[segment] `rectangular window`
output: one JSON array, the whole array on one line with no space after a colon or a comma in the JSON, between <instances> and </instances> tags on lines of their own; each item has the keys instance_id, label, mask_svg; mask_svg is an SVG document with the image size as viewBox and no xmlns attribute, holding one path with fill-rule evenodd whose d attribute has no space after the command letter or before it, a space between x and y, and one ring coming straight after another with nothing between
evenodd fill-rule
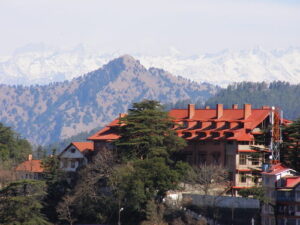
<instances>
[{"instance_id":1,"label":"rectangular window","mask_svg":"<svg viewBox=\"0 0 300 225\"><path fill-rule=\"evenodd\" d=\"M219 163L220 159L220 155L221 156L220 152L214 152L210 155L212 156L212 160L214 164L219 164L220 162Z\"/></svg>"},{"instance_id":2,"label":"rectangular window","mask_svg":"<svg viewBox=\"0 0 300 225\"><path fill-rule=\"evenodd\" d=\"M63 161L63 168L67 168L68 166L68 160L67 159L63 159L62 163Z\"/></svg>"},{"instance_id":3,"label":"rectangular window","mask_svg":"<svg viewBox=\"0 0 300 225\"><path fill-rule=\"evenodd\" d=\"M259 155L256 154L254 155L251 156L252 165L259 165Z\"/></svg>"},{"instance_id":4,"label":"rectangular window","mask_svg":"<svg viewBox=\"0 0 300 225\"><path fill-rule=\"evenodd\" d=\"M239 164L242 165L246 165L247 159L247 154L240 153L239 156Z\"/></svg>"},{"instance_id":5,"label":"rectangular window","mask_svg":"<svg viewBox=\"0 0 300 225\"><path fill-rule=\"evenodd\" d=\"M200 164L206 164L206 158L207 154L204 152L199 152L198 155L198 160Z\"/></svg>"},{"instance_id":6,"label":"rectangular window","mask_svg":"<svg viewBox=\"0 0 300 225\"><path fill-rule=\"evenodd\" d=\"M242 183L246 183L247 179L247 177L245 173L240 173L240 182Z\"/></svg>"},{"instance_id":7,"label":"rectangular window","mask_svg":"<svg viewBox=\"0 0 300 225\"><path fill-rule=\"evenodd\" d=\"M75 160L71 160L71 168L75 168L76 162Z\"/></svg>"},{"instance_id":8,"label":"rectangular window","mask_svg":"<svg viewBox=\"0 0 300 225\"><path fill-rule=\"evenodd\" d=\"M259 180L259 176L260 178L259 174L256 173L252 173L252 182L256 184L258 184Z\"/></svg>"}]
</instances>

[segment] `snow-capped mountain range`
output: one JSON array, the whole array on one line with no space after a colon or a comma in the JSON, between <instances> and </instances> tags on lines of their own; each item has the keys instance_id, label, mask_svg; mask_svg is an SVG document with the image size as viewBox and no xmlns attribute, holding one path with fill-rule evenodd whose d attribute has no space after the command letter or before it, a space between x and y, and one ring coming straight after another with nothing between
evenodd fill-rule
<instances>
[{"instance_id":1,"label":"snow-capped mountain range","mask_svg":"<svg viewBox=\"0 0 300 225\"><path fill-rule=\"evenodd\" d=\"M171 49L170 54L162 56L148 56L141 54L134 54L132 55L148 68L153 67L161 68L170 72L175 75L179 75L195 81L213 83L221 86L225 86L232 82L249 81L259 82L260 81L271 81L278 80L287 81L291 83L300 83L300 48L293 47L286 49L268 51L260 47L257 47L252 49L236 51L230 50L226 50L213 54L200 54L189 57L184 57L175 49ZM0 83L7 84L21 84L25 85L36 84L45 84L58 81L69 80L73 78L97 69L109 61L123 54L124 53L104 53L88 50L82 45L80 45L70 50L65 50L46 46L43 44L30 44L16 50L11 56L0 56Z\"/></svg>"}]
</instances>

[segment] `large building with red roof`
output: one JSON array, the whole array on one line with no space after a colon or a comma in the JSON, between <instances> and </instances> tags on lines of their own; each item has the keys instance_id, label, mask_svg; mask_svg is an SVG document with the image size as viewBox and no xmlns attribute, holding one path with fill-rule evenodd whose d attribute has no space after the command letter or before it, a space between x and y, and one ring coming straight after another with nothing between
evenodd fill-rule
<instances>
[{"instance_id":1,"label":"large building with red roof","mask_svg":"<svg viewBox=\"0 0 300 225\"><path fill-rule=\"evenodd\" d=\"M178 135L186 140L188 145L184 151L186 159L191 165L211 164L222 165L228 169L232 178L232 187L234 190L253 186L259 183L261 178L261 171L262 163L265 161L266 155L270 153L269 148L269 143L259 142L257 140L259 136L263 135L263 131L269 127L271 123L271 113L274 112L274 108L264 106L258 109L253 109L250 104L245 104L243 108L239 108L235 103L230 109L225 109L222 104L217 104L216 109L211 109L207 107L203 109L196 109L194 104L189 104L186 109L173 109L168 112L176 124L174 128ZM119 121L119 117L87 139L93 141L95 150L99 150L104 146L119 138L116 127L120 126ZM119 115L124 117L124 114ZM282 124L285 121L281 120Z\"/></svg>"}]
</instances>

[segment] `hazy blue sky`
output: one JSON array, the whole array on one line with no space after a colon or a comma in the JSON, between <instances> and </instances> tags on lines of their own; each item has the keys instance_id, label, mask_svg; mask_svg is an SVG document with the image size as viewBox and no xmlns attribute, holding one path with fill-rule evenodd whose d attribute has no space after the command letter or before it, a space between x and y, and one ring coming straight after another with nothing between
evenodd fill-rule
<instances>
[{"instance_id":1,"label":"hazy blue sky","mask_svg":"<svg viewBox=\"0 0 300 225\"><path fill-rule=\"evenodd\" d=\"M264 48L285 48L291 46L300 46L300 0L295 1L287 0L203 0L79 0L0 0L0 55L9 54L16 48L29 43L44 42L45 44L56 45L63 47L71 47L83 43L102 52L109 52L120 51L125 53L161 54L171 47L178 49L184 54L193 54L218 51L226 48L233 49L240 49L249 48L260 45Z\"/></svg>"}]
</instances>

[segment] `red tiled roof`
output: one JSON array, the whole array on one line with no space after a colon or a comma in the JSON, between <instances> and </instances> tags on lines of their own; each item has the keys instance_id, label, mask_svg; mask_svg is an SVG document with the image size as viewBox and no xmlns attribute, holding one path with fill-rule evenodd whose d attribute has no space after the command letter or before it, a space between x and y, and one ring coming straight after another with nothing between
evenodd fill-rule
<instances>
[{"instance_id":1,"label":"red tiled roof","mask_svg":"<svg viewBox=\"0 0 300 225\"><path fill-rule=\"evenodd\" d=\"M75 146L80 152L82 152L86 150L88 150L93 151L94 149L94 147L93 142L72 142L71 144Z\"/></svg>"},{"instance_id":2,"label":"red tiled roof","mask_svg":"<svg viewBox=\"0 0 300 225\"><path fill-rule=\"evenodd\" d=\"M289 177L286 177L286 183L285 187L288 188L293 188L300 183L300 176L293 176Z\"/></svg>"},{"instance_id":3,"label":"red tiled roof","mask_svg":"<svg viewBox=\"0 0 300 225\"><path fill-rule=\"evenodd\" d=\"M120 126L119 121L119 119L115 119L108 125L88 138L88 140L94 140L92 141L99 140L110 141L118 139L120 136L115 133L114 127Z\"/></svg>"},{"instance_id":4,"label":"red tiled roof","mask_svg":"<svg viewBox=\"0 0 300 225\"><path fill-rule=\"evenodd\" d=\"M217 109L195 109L192 118L188 118L189 109L174 109L169 111L169 116L173 118L174 122L181 124L185 122L187 126L184 129L179 126L174 128L178 135L188 140L222 140L253 141L255 136L250 132L269 116L272 109L270 108L256 109L251 109L248 118L244 119L244 109L222 109L222 116L217 118ZM108 125L87 139L92 141L100 140L109 142L119 138L115 128L116 126L120 126L119 119L115 119ZM203 125L198 126L198 122Z\"/></svg>"},{"instance_id":5,"label":"red tiled roof","mask_svg":"<svg viewBox=\"0 0 300 225\"><path fill-rule=\"evenodd\" d=\"M280 163L278 163L276 164L271 166L271 167L268 172L263 172L263 174L267 174L274 175L281 173L285 171L291 170L291 169L285 166Z\"/></svg>"},{"instance_id":6,"label":"red tiled roof","mask_svg":"<svg viewBox=\"0 0 300 225\"><path fill-rule=\"evenodd\" d=\"M44 171L42 167L41 166L41 160L27 160L29 161L25 161L20 164L16 167L16 171L20 171L35 172L40 173Z\"/></svg>"},{"instance_id":7,"label":"red tiled roof","mask_svg":"<svg viewBox=\"0 0 300 225\"><path fill-rule=\"evenodd\" d=\"M179 136L182 136L188 140L192 139L197 140L203 140L207 139L218 140L222 139L244 141L254 141L254 136L249 132L253 129L259 125L262 121L268 117L270 112L271 108L267 109L251 109L251 115L246 119L244 119L244 109L223 109L223 113L221 117L217 119L217 110L213 109L197 109L195 110L192 118L188 118L188 109L174 109L169 112L169 115L178 123L186 121L188 124L187 128L180 129L180 128L176 130ZM198 121L202 123L202 127L193 129L193 126L190 126L190 124ZM225 122L229 123L225 126ZM186 136L183 134L190 134ZM196 133L192 132L196 130ZM199 137L198 134L202 134Z\"/></svg>"},{"instance_id":8,"label":"red tiled roof","mask_svg":"<svg viewBox=\"0 0 300 225\"><path fill-rule=\"evenodd\" d=\"M271 109L253 109L251 110L251 114L245 121L243 117L244 115L244 109L223 109L223 116L221 116L218 120L216 117L216 110L214 109L195 109L195 113L192 119L194 120L203 121L213 120L214 121L233 121L231 122L238 121L236 122L242 121L246 122L247 121L257 123L259 120L259 123L265 119L269 114ZM169 115L175 119L188 119L188 109L174 109L169 112Z\"/></svg>"}]
</instances>

